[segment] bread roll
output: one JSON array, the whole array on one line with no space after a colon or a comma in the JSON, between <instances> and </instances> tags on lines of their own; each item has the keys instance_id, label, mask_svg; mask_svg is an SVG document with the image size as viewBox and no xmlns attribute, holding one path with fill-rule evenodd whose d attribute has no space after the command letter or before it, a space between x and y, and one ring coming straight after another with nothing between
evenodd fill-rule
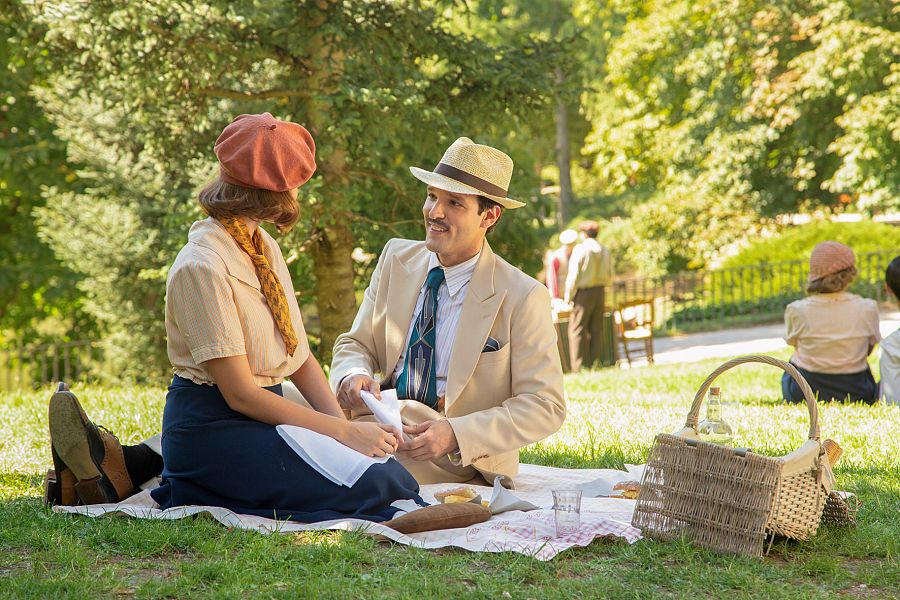
<instances>
[{"instance_id":1,"label":"bread roll","mask_svg":"<svg viewBox=\"0 0 900 600\"><path fill-rule=\"evenodd\" d=\"M617 490L622 492L620 497L631 499L635 499L638 497L640 490L640 483L636 481L623 481L614 485L613 490ZM611 496L615 498L620 496Z\"/></svg>"},{"instance_id":2,"label":"bread roll","mask_svg":"<svg viewBox=\"0 0 900 600\"><path fill-rule=\"evenodd\" d=\"M467 486L460 486L458 487L439 491L434 494L435 499L442 503L467 502L479 495L471 488ZM454 497L454 500L448 501L449 497Z\"/></svg>"}]
</instances>

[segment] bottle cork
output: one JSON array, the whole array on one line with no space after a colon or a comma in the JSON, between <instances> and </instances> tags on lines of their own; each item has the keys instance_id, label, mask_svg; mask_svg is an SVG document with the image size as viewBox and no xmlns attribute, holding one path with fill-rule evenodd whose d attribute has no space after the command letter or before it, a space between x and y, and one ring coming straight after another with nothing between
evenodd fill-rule
<instances>
[{"instance_id":1,"label":"bottle cork","mask_svg":"<svg viewBox=\"0 0 900 600\"><path fill-rule=\"evenodd\" d=\"M823 444L830 466L835 466L843 452L842 448L834 441L830 439L826 439Z\"/></svg>"}]
</instances>

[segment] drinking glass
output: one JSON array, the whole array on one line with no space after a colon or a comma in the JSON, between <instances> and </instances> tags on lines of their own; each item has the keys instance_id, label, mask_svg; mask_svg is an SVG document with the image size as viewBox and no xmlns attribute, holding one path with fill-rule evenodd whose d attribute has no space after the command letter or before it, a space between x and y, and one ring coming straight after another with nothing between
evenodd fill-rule
<instances>
[{"instance_id":1,"label":"drinking glass","mask_svg":"<svg viewBox=\"0 0 900 600\"><path fill-rule=\"evenodd\" d=\"M556 532L557 537L569 535L578 531L580 524L580 509L582 494L582 490L553 490L554 505Z\"/></svg>"}]
</instances>

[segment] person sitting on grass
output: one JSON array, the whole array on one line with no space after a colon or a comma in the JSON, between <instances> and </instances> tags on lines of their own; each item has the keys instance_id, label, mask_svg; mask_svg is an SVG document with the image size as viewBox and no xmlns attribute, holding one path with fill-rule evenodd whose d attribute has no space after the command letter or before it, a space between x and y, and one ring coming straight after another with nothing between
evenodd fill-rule
<instances>
[{"instance_id":1,"label":"person sitting on grass","mask_svg":"<svg viewBox=\"0 0 900 600\"><path fill-rule=\"evenodd\" d=\"M866 359L880 339L878 307L874 300L864 298L846 291L857 275L854 253L846 245L833 241L826 241L816 245L811 254L807 287L808 297L788 304L785 311L786 342L795 348L790 361L806 379L819 401L847 401L873 403L877 400L877 386ZM785 372L782 378L783 397L790 403L806 402L799 385Z\"/></svg>"},{"instance_id":2,"label":"person sitting on grass","mask_svg":"<svg viewBox=\"0 0 900 600\"><path fill-rule=\"evenodd\" d=\"M879 361L881 378L880 387L880 395L889 404L900 405L900 329L881 341L880 346L881 356ZM900 256L893 259L886 269L885 274L885 289L892 295L895 302L900 302Z\"/></svg>"},{"instance_id":3,"label":"person sitting on grass","mask_svg":"<svg viewBox=\"0 0 900 600\"><path fill-rule=\"evenodd\" d=\"M163 412L162 461L145 445L122 448L113 436L90 422L75 396L63 386L51 398L49 413L52 452L56 474L45 486L45 502L61 504L119 502L162 466L162 484L150 493L162 509L190 505L220 506L242 514L310 522L349 517L384 522L396 515L395 501L408 498L422 505L417 481L397 460L372 465L352 488L333 483L297 455L275 430L278 424L298 425L331 437L368 456L382 457L396 452L402 433L384 424L347 421L309 345L285 259L275 239L259 227L261 222L273 223L279 230L287 230L298 220L297 190L315 171L314 142L305 127L264 114L239 116L223 130L215 145L221 174L200 192L199 203L210 217L194 223L167 276L165 321L168 355L175 371ZM288 376L312 407L304 407L283 397L281 382Z\"/></svg>"}]
</instances>

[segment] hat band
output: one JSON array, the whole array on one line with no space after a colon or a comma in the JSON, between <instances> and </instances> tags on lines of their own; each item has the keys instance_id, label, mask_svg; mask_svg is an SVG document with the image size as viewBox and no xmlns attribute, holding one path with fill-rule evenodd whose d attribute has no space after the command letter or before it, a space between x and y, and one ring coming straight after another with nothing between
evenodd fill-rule
<instances>
[{"instance_id":1,"label":"hat band","mask_svg":"<svg viewBox=\"0 0 900 600\"><path fill-rule=\"evenodd\" d=\"M490 195L504 197L507 195L507 190L476 176L445 163L439 163L433 172L437 174L443 175L470 186Z\"/></svg>"}]
</instances>

